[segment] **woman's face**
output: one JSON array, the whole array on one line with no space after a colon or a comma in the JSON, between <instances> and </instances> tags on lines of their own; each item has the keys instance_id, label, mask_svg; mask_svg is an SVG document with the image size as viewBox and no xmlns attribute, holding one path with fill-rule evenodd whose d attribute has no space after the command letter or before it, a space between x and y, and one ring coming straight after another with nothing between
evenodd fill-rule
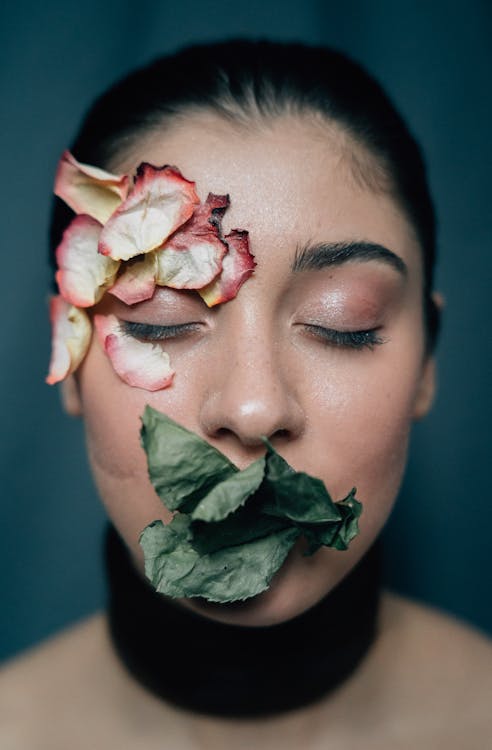
<instances>
[{"instance_id":1,"label":"woman's face","mask_svg":"<svg viewBox=\"0 0 492 750\"><path fill-rule=\"evenodd\" d=\"M259 436L267 435L280 454L295 468L322 478L334 500L342 499L354 485L364 506L359 535L346 553L322 547L312 558L302 556L302 540L296 545L268 591L239 605L213 605L190 599L186 605L223 621L257 625L269 624L293 617L318 601L354 566L376 537L387 518L397 494L405 464L409 431L413 419L426 412L432 396L433 377L432 362L424 358L421 258L414 233L394 199L388 193L376 192L353 177L351 163L338 138L310 122L286 118L248 129L236 127L210 115L195 115L134 147L131 154L110 165L111 171L131 171L141 162L176 165L186 178L194 180L202 201L209 193L230 194L231 205L223 220L224 234L234 228L247 229L257 266L235 299L209 310L196 293L160 288L151 300L128 307L107 293L97 310L115 314L119 319L161 326L189 326L164 343L176 374L171 387L153 393L127 385L118 378L96 335L79 373L77 395L72 383L65 386L72 411L80 409L85 420L89 455L95 479L107 511L142 569L143 561L137 538L144 527L155 519L170 520L170 513L162 506L148 479L145 455L139 443L140 417L147 403L202 436L242 469L265 452ZM333 264L333 244L350 245L351 258ZM387 254L366 245L385 247Z\"/></svg>"}]
</instances>

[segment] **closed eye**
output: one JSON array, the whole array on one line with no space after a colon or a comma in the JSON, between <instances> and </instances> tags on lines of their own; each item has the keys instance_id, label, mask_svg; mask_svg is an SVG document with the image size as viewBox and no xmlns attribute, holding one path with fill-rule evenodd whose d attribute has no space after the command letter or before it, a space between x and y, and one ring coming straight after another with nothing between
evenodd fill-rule
<instances>
[{"instance_id":1,"label":"closed eye","mask_svg":"<svg viewBox=\"0 0 492 750\"><path fill-rule=\"evenodd\" d=\"M329 345L341 348L360 350L364 348L372 349L377 345L385 343L385 339L378 335L378 328L359 331L342 331L328 328L314 324L304 324L304 327L309 334ZM140 341L158 342L186 337L201 330L202 326L198 323L193 322L168 326L120 320L122 333Z\"/></svg>"},{"instance_id":2,"label":"closed eye","mask_svg":"<svg viewBox=\"0 0 492 750\"><path fill-rule=\"evenodd\" d=\"M180 338L199 331L201 328L200 324L191 322L191 323L172 325L160 325L120 320L121 328L123 334L140 341L157 342Z\"/></svg>"},{"instance_id":3,"label":"closed eye","mask_svg":"<svg viewBox=\"0 0 492 750\"><path fill-rule=\"evenodd\" d=\"M329 345L341 348L360 350L364 348L373 349L374 346L384 344L386 340L378 334L379 328L357 331L343 331L327 328L314 324L303 324L308 333L319 339Z\"/></svg>"}]
</instances>

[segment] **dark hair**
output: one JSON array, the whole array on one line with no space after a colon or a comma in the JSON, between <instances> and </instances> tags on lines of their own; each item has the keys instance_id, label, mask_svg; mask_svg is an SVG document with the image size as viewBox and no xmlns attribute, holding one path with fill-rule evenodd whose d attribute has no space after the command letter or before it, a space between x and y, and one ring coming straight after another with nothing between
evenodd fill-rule
<instances>
[{"instance_id":1,"label":"dark hair","mask_svg":"<svg viewBox=\"0 0 492 750\"><path fill-rule=\"evenodd\" d=\"M106 166L111 158L124 151L141 135L163 125L165 121L193 110L209 110L233 121L276 116L287 112L315 114L337 124L372 157L414 227L422 250L424 281L424 314L428 350L432 350L438 333L439 315L431 296L436 250L436 220L421 151L402 118L378 83L357 64L339 52L326 48L294 43L238 40L193 46L159 59L127 76L99 98L88 113L72 146L72 151L78 160L101 167ZM73 213L57 198L51 222L51 242L53 251ZM360 172L365 180L370 168Z\"/></svg>"}]
</instances>

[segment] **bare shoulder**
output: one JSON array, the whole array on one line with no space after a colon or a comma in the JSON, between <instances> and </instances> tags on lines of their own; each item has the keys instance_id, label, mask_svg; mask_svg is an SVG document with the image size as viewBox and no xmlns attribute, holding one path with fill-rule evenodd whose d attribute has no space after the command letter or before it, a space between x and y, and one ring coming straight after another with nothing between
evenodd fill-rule
<instances>
[{"instance_id":1,"label":"bare shoulder","mask_svg":"<svg viewBox=\"0 0 492 750\"><path fill-rule=\"evenodd\" d=\"M483 748L485 741L489 742L492 731L491 705L492 687L492 642L478 631L449 615L402 597L389 593L384 596L381 617L381 630L384 634L380 647L390 668L387 672L386 709L388 715L402 716L402 706L409 721L418 717L423 732L434 733L436 737L446 734L446 742L441 746L451 749L456 747Z\"/></svg>"},{"instance_id":2,"label":"bare shoulder","mask_svg":"<svg viewBox=\"0 0 492 750\"><path fill-rule=\"evenodd\" d=\"M105 619L103 614L95 614L49 638L8 661L0 671L0 690L8 684L10 688L17 683L25 688L24 680L33 676L39 676L46 672L51 674L52 678L56 679L58 671L63 672L69 662L75 662L87 657L88 652L94 652L101 647L105 638Z\"/></svg>"},{"instance_id":3,"label":"bare shoulder","mask_svg":"<svg viewBox=\"0 0 492 750\"><path fill-rule=\"evenodd\" d=\"M105 615L98 614L65 631L8 664L0 673L0 749L8 750L85 750L89 747L124 750L137 747L147 747L152 750L157 746L152 741L142 744L151 726L158 720L166 729L167 747L180 748L182 743L174 713L150 695L129 677L112 649ZM161 732L158 745L159 750L163 749Z\"/></svg>"},{"instance_id":4,"label":"bare shoulder","mask_svg":"<svg viewBox=\"0 0 492 750\"><path fill-rule=\"evenodd\" d=\"M447 750L483 750L490 741L492 730L490 699L492 692L492 646L489 640L473 629L442 613L393 594L384 594L381 612L380 635L370 655L354 680L350 680L332 707L336 716L353 724L354 705L359 706L360 742L353 747L405 749L418 746ZM123 750L136 747L163 748L162 737L166 738L166 747L177 749L189 746L178 716L128 677L111 649L104 615L97 615L72 628L12 662L0 674L0 747L4 750L84 750L88 747Z\"/></svg>"},{"instance_id":5,"label":"bare shoulder","mask_svg":"<svg viewBox=\"0 0 492 750\"><path fill-rule=\"evenodd\" d=\"M414 657L425 657L436 664L441 664L441 668L458 669L460 674L475 675L477 679L483 679L487 681L491 679L492 653L492 641L473 627L448 614L431 607L387 591L383 597L382 616L382 624L388 633L396 635Z\"/></svg>"},{"instance_id":6,"label":"bare shoulder","mask_svg":"<svg viewBox=\"0 0 492 750\"><path fill-rule=\"evenodd\" d=\"M57 726L71 720L69 706L76 706L81 713L88 708L87 703L90 699L90 692L86 688L90 672L92 684L98 685L104 677L104 655L105 623L102 615L96 615L54 637L14 659L4 667L0 673L0 746L8 748L37 747L44 728L54 721Z\"/></svg>"},{"instance_id":7,"label":"bare shoulder","mask_svg":"<svg viewBox=\"0 0 492 750\"><path fill-rule=\"evenodd\" d=\"M79 673L82 666L87 663L87 659L97 655L105 640L105 620L103 614L97 614L70 627L14 658L4 666L0 672L0 690L14 691L19 688L34 690L38 678L49 676L53 686L62 675L66 676L68 669L73 668Z\"/></svg>"}]
</instances>

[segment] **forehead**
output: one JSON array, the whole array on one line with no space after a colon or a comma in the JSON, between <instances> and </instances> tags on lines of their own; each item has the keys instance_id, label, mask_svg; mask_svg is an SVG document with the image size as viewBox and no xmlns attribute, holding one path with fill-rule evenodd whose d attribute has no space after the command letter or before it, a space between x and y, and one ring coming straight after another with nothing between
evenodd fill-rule
<instances>
[{"instance_id":1,"label":"forehead","mask_svg":"<svg viewBox=\"0 0 492 750\"><path fill-rule=\"evenodd\" d=\"M233 228L248 229L255 255L267 248L270 255L290 262L297 248L312 242L344 242L348 240L364 240L381 244L401 256L410 268L420 266L420 255L414 231L390 193L372 189L354 177L349 141L339 129L319 124L305 118L287 116L264 122L252 123L250 127L228 122L216 115L201 113L180 118L174 123L139 140L124 156L110 164L114 171L133 171L142 160L157 166L168 164L176 165L186 178L195 181L198 194L203 201L209 192L230 195L231 204L224 218L223 227L226 232Z\"/></svg>"}]
</instances>

